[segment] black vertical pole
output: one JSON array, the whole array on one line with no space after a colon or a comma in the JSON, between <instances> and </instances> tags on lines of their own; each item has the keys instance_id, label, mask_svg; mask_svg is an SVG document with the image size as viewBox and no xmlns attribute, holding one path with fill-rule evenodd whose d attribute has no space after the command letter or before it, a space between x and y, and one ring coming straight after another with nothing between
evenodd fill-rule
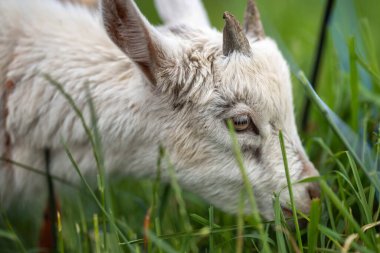
<instances>
[{"instance_id":1,"label":"black vertical pole","mask_svg":"<svg viewBox=\"0 0 380 253\"><path fill-rule=\"evenodd\" d=\"M310 78L310 82L315 90L317 86L318 74L319 76L321 62L324 50L327 33L327 28L334 8L335 0L327 0L327 1L324 13L324 17L320 28L319 39L314 58L314 62L311 73ZM309 117L309 113L311 104L310 98L306 98L304 109L302 115L302 123L301 125L303 130L306 130L307 125Z\"/></svg>"},{"instance_id":2,"label":"black vertical pole","mask_svg":"<svg viewBox=\"0 0 380 253\"><path fill-rule=\"evenodd\" d=\"M53 252L58 252L57 237L57 204L55 196L54 186L50 171L50 166L51 156L50 149L46 148L44 150L45 164L46 174L48 189L48 197L49 209L51 221L52 242L53 246Z\"/></svg>"}]
</instances>

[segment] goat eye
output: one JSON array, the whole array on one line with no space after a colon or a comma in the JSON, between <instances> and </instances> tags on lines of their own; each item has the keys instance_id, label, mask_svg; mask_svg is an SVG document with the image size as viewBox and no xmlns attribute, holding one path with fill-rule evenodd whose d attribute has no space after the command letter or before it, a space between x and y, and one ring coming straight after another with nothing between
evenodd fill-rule
<instances>
[{"instance_id":1,"label":"goat eye","mask_svg":"<svg viewBox=\"0 0 380 253\"><path fill-rule=\"evenodd\" d=\"M240 115L232 118L233 125L235 129L235 131L239 132L247 130L250 126L251 122L250 117L247 115Z\"/></svg>"}]
</instances>

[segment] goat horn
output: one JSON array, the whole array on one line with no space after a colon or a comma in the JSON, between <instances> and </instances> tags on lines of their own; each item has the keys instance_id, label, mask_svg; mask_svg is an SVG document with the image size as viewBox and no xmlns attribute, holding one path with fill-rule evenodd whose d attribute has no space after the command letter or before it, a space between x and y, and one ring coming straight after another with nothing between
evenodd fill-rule
<instances>
[{"instance_id":1,"label":"goat horn","mask_svg":"<svg viewBox=\"0 0 380 253\"><path fill-rule=\"evenodd\" d=\"M255 0L248 0L244 19L244 30L247 35L247 36L252 37L259 39L261 39L265 38L265 33L260 18L260 14L256 5Z\"/></svg>"},{"instance_id":2,"label":"goat horn","mask_svg":"<svg viewBox=\"0 0 380 253\"><path fill-rule=\"evenodd\" d=\"M251 50L250 45L239 23L233 15L228 12L224 12L223 18L225 21L225 25L223 31L223 53L226 57L227 56L234 51L249 55L251 54Z\"/></svg>"}]
</instances>

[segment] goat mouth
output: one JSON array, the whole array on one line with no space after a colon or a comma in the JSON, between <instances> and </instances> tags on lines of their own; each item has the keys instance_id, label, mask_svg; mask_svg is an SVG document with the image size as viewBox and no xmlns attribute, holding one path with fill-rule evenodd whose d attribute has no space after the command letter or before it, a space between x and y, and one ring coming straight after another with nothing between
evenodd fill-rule
<instances>
[{"instance_id":1,"label":"goat mouth","mask_svg":"<svg viewBox=\"0 0 380 253\"><path fill-rule=\"evenodd\" d=\"M293 216L293 211L289 208L281 205L281 208L286 219L287 218L292 218ZM298 224L301 229L306 228L308 223L306 219L302 218L298 218ZM293 229L295 229L294 223L290 220L288 220L288 225Z\"/></svg>"},{"instance_id":2,"label":"goat mouth","mask_svg":"<svg viewBox=\"0 0 380 253\"><path fill-rule=\"evenodd\" d=\"M281 208L285 217L290 218L288 217L293 217L293 211L289 208L281 205Z\"/></svg>"}]
</instances>

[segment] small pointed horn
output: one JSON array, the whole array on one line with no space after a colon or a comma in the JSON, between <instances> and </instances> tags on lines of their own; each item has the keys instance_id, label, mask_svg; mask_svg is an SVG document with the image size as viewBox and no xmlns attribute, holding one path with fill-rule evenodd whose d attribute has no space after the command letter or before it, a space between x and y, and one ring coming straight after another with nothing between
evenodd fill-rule
<instances>
[{"instance_id":1,"label":"small pointed horn","mask_svg":"<svg viewBox=\"0 0 380 253\"><path fill-rule=\"evenodd\" d=\"M248 0L244 19L244 30L247 35L247 36L252 37L259 39L261 39L265 38L265 33L260 18L260 14L256 5L255 0Z\"/></svg>"},{"instance_id":2,"label":"small pointed horn","mask_svg":"<svg viewBox=\"0 0 380 253\"><path fill-rule=\"evenodd\" d=\"M228 12L224 12L223 18L225 21L225 26L223 30L223 54L226 56L235 51L248 55L252 54L251 53L251 49L247 38L242 30L242 28L239 23L235 18L233 15Z\"/></svg>"}]
</instances>

